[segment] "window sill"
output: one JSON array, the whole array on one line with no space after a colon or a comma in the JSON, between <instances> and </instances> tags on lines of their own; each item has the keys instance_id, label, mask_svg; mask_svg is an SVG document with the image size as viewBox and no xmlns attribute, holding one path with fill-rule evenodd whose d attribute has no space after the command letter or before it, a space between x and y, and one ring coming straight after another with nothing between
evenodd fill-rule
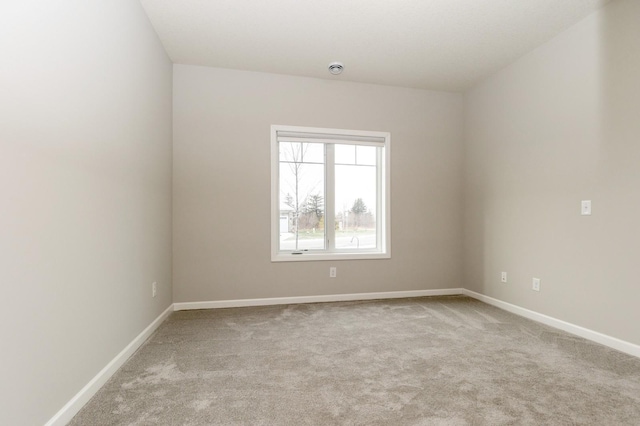
<instances>
[{"instance_id":1,"label":"window sill","mask_svg":"<svg viewBox=\"0 0 640 426\"><path fill-rule=\"evenodd\" d=\"M317 253L303 252L302 254L282 253L272 254L271 261L274 262L288 262L321 261L352 260L390 259L391 257L390 253L371 252L369 253L364 252L358 253Z\"/></svg>"}]
</instances>

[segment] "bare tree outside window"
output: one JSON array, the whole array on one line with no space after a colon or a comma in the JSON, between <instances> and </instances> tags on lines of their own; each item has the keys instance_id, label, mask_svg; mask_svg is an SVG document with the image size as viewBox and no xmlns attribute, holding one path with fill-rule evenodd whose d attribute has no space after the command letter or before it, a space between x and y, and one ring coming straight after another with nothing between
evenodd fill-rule
<instances>
[{"instance_id":1,"label":"bare tree outside window","mask_svg":"<svg viewBox=\"0 0 640 426\"><path fill-rule=\"evenodd\" d=\"M296 250L320 248L324 248L324 227L320 228L324 214L324 144L287 142L279 144L281 179L280 189L282 202L290 208L291 230L294 238L281 240L281 247Z\"/></svg>"}]
</instances>

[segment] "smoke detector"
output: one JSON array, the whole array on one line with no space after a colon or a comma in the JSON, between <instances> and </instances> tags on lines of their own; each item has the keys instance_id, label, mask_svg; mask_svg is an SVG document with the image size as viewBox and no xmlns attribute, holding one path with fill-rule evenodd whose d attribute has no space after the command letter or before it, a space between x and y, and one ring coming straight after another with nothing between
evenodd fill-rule
<instances>
[{"instance_id":1,"label":"smoke detector","mask_svg":"<svg viewBox=\"0 0 640 426\"><path fill-rule=\"evenodd\" d=\"M344 66L342 63L338 62L334 62L329 64L328 69L330 73L334 75L338 75L342 73Z\"/></svg>"}]
</instances>

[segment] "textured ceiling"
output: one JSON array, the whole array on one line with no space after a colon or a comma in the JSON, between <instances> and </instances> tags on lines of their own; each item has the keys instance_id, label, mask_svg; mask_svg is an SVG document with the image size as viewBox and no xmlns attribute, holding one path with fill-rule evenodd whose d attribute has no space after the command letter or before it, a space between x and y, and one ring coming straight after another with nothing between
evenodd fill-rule
<instances>
[{"instance_id":1,"label":"textured ceiling","mask_svg":"<svg viewBox=\"0 0 640 426\"><path fill-rule=\"evenodd\" d=\"M140 0L173 62L218 67L438 90L463 91L551 38L609 2L609 0L268 0ZM346 66L343 74L337 77L329 74L327 67L331 61L341 61Z\"/></svg>"}]
</instances>

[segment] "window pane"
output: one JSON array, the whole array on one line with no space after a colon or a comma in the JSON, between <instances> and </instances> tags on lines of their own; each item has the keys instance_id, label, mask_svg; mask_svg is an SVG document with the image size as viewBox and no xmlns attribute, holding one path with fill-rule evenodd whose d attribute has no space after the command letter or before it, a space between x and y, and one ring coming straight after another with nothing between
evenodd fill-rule
<instances>
[{"instance_id":1,"label":"window pane","mask_svg":"<svg viewBox=\"0 0 640 426\"><path fill-rule=\"evenodd\" d=\"M335 164L355 164L356 154L356 145L335 145Z\"/></svg>"},{"instance_id":2,"label":"window pane","mask_svg":"<svg viewBox=\"0 0 640 426\"><path fill-rule=\"evenodd\" d=\"M377 238L376 222L377 190L376 185L377 179L376 166L335 165L336 228L335 241L336 249L376 248Z\"/></svg>"},{"instance_id":3,"label":"window pane","mask_svg":"<svg viewBox=\"0 0 640 426\"><path fill-rule=\"evenodd\" d=\"M279 159L282 163L282 161L301 161L301 154L300 156L301 148L301 144L297 143L279 142Z\"/></svg>"},{"instance_id":4,"label":"window pane","mask_svg":"<svg viewBox=\"0 0 640 426\"><path fill-rule=\"evenodd\" d=\"M373 146L356 146L356 164L361 165L367 165L376 166L376 158L377 148Z\"/></svg>"},{"instance_id":5,"label":"window pane","mask_svg":"<svg viewBox=\"0 0 640 426\"><path fill-rule=\"evenodd\" d=\"M279 158L281 162L319 163L324 163L324 144L320 143L309 143L287 142L279 142Z\"/></svg>"},{"instance_id":6,"label":"window pane","mask_svg":"<svg viewBox=\"0 0 640 426\"><path fill-rule=\"evenodd\" d=\"M324 163L324 144L320 143L307 143L303 144L304 148L303 151L304 155L303 160L305 162L320 163Z\"/></svg>"},{"instance_id":7,"label":"window pane","mask_svg":"<svg viewBox=\"0 0 640 426\"><path fill-rule=\"evenodd\" d=\"M280 143L279 186L280 197L279 236L279 250L310 250L325 249L324 214L324 164L308 164L309 159L324 163L324 144Z\"/></svg>"}]
</instances>

